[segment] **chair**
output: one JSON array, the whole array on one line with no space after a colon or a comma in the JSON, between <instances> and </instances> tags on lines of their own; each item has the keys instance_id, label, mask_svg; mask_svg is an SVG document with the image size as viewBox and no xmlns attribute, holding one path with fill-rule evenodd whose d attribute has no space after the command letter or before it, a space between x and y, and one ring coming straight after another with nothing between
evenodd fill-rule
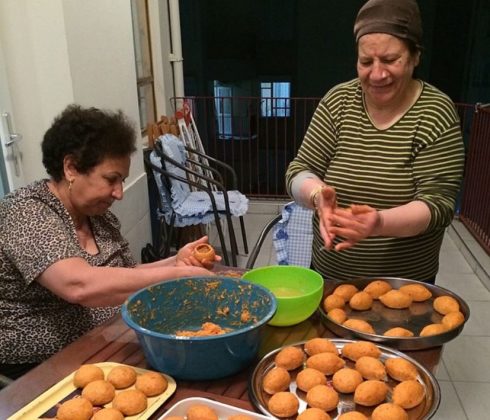
<instances>
[{"instance_id":1,"label":"chair","mask_svg":"<svg viewBox=\"0 0 490 420\"><path fill-rule=\"evenodd\" d=\"M293 201L286 204L283 208L281 213L270 220L262 230L249 256L246 266L247 270L253 268L259 253L266 238L270 231L273 230L272 237L273 244L276 254L278 265L297 265L306 267L310 267L313 237L312 221L313 217L313 210L304 208Z\"/></svg>"},{"instance_id":2,"label":"chair","mask_svg":"<svg viewBox=\"0 0 490 420\"><path fill-rule=\"evenodd\" d=\"M151 171L159 192L159 215L161 232L166 238L166 248L162 253L167 254L172 239L174 228L215 222L223 253L225 264L230 265L227 249L220 220L225 219L228 231L231 251L231 262L233 266L237 266L237 259L238 249L232 221L232 217L239 217L245 254L249 253L243 216L248 211L248 199L236 189L237 181L236 175L232 167L218 160L186 146L176 137L170 134L161 136L155 141L154 150L145 159L145 163ZM232 190L225 189L222 171L228 171L231 176Z\"/></svg>"}]
</instances>

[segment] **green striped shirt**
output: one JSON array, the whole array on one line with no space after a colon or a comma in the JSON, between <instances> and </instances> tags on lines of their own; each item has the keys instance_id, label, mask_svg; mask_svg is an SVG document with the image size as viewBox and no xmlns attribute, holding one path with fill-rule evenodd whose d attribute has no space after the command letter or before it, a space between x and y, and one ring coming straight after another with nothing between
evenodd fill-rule
<instances>
[{"instance_id":1,"label":"green striped shirt","mask_svg":"<svg viewBox=\"0 0 490 420\"><path fill-rule=\"evenodd\" d=\"M430 224L424 233L409 238L381 237L366 238L351 248L340 252L325 250L319 231L317 215L314 219L313 265L324 277L344 281L362 276L394 276L424 281L435 276L438 270L438 259L445 228L449 225L453 217L456 197L460 186L464 161L464 150L459 120L453 103L444 93L424 82L420 97L404 116L388 129L380 130L373 125L364 107L361 88L358 78L335 87L327 93L320 103L314 114L296 158L290 163L286 175L288 190L295 175L306 170L312 172L336 189L339 206L346 207L352 204L367 204L379 210L400 206L414 200L421 200L429 206L431 214Z\"/></svg>"}]
</instances>

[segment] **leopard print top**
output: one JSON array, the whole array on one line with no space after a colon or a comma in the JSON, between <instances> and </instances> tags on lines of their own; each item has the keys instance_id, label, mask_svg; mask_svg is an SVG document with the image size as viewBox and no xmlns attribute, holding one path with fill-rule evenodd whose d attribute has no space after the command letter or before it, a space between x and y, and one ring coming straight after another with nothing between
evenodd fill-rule
<instances>
[{"instance_id":1,"label":"leopard print top","mask_svg":"<svg viewBox=\"0 0 490 420\"><path fill-rule=\"evenodd\" d=\"M67 302L36 282L36 278L54 262L71 257L83 257L93 266L133 267L136 263L130 252L128 244L120 233L120 223L110 211L101 216L90 217L91 226L99 251L97 255L90 255L80 246L72 220L61 201L52 194L47 185L47 180L41 180L19 189L4 197L0 203L0 363L20 363L41 362L92 328L115 315L119 311L119 307L89 308Z\"/></svg>"}]
</instances>

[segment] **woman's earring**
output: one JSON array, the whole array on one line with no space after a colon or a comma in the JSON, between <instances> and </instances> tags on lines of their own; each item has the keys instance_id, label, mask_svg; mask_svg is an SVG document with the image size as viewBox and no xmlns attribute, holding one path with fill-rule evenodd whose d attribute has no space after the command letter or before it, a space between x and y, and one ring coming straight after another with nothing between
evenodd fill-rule
<instances>
[{"instance_id":1,"label":"woman's earring","mask_svg":"<svg viewBox=\"0 0 490 420\"><path fill-rule=\"evenodd\" d=\"M69 183L68 187L69 191L70 193L72 189L73 180L71 179L68 181Z\"/></svg>"}]
</instances>

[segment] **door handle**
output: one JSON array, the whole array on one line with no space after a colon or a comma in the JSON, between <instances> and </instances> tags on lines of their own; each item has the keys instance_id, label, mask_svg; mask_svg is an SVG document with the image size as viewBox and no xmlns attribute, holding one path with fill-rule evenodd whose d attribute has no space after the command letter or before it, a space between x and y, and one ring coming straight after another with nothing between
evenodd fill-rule
<instances>
[{"instance_id":1,"label":"door handle","mask_svg":"<svg viewBox=\"0 0 490 420\"><path fill-rule=\"evenodd\" d=\"M12 145L16 142L20 141L22 139L22 135L18 133L13 133L11 127L10 116L8 112L3 112L0 116L4 119L8 132L8 138L4 139L4 145L7 147Z\"/></svg>"}]
</instances>

